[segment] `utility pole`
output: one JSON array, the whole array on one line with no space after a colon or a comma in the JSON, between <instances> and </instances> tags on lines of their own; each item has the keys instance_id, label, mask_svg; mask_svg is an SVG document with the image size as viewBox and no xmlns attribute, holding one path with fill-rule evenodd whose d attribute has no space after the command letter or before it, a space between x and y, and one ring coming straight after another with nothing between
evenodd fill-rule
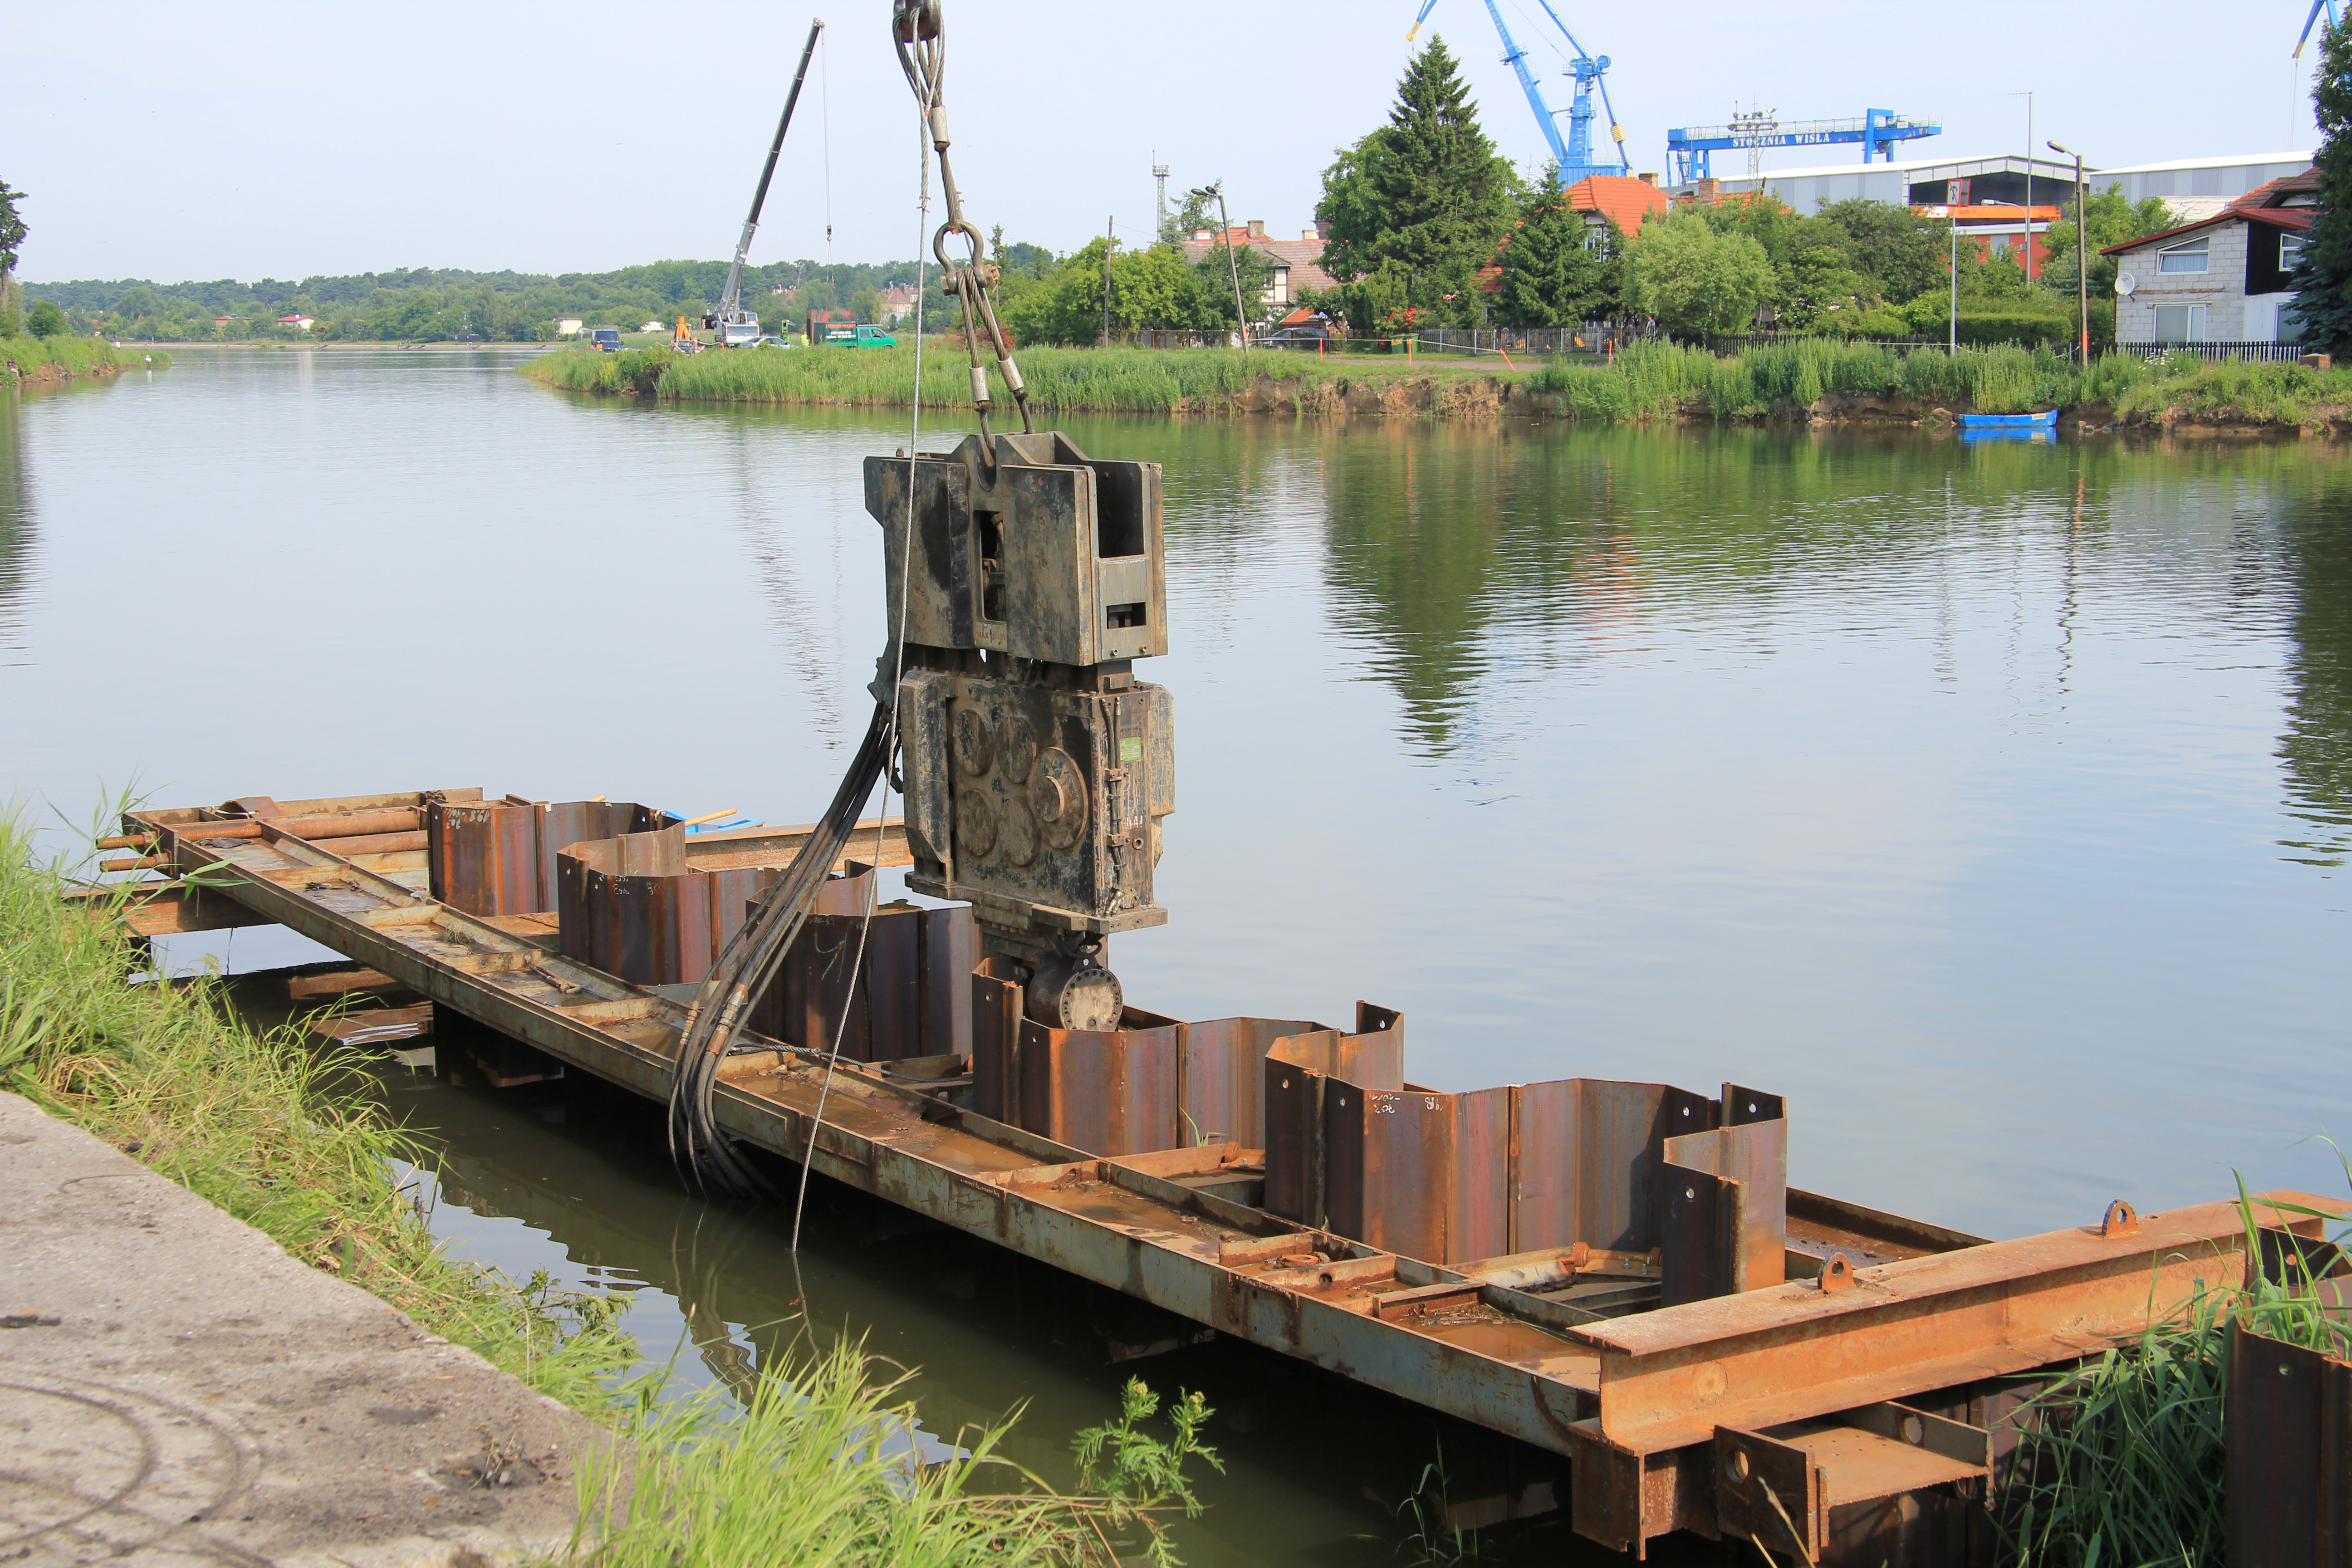
<instances>
[{"instance_id":1,"label":"utility pole","mask_svg":"<svg viewBox=\"0 0 2352 1568\"><path fill-rule=\"evenodd\" d=\"M2082 154L2064 148L2053 141L2047 143L2051 150L2074 159L2076 174L2076 199L2075 223L2078 239L2078 314L2080 363L2088 363L2087 300L2087 209Z\"/></svg>"},{"instance_id":2,"label":"utility pole","mask_svg":"<svg viewBox=\"0 0 2352 1568\"><path fill-rule=\"evenodd\" d=\"M2032 282L2035 278L2032 228L2032 190L2033 186L2032 153L2034 91L2011 92L2009 96L2025 96L2028 100L2028 142L2027 168L2025 174L2025 270L2028 282Z\"/></svg>"},{"instance_id":3,"label":"utility pole","mask_svg":"<svg viewBox=\"0 0 2352 1568\"><path fill-rule=\"evenodd\" d=\"M1107 241L1104 279L1105 289L1102 337L1102 345L1107 349L1111 343L1111 258L1116 247L1115 229L1115 214L1107 219Z\"/></svg>"},{"instance_id":4,"label":"utility pole","mask_svg":"<svg viewBox=\"0 0 2352 1568\"><path fill-rule=\"evenodd\" d=\"M1948 190L1948 209L1950 218L1950 288L1949 332L1948 342L1948 357L1957 357L1958 246L1958 203L1948 199L1958 194L1957 190Z\"/></svg>"}]
</instances>

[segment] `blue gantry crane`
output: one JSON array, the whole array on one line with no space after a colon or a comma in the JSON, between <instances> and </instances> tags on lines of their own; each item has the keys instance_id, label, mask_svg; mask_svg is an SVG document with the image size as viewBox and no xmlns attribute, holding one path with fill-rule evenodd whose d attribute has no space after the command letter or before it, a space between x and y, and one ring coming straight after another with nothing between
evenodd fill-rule
<instances>
[{"instance_id":1,"label":"blue gantry crane","mask_svg":"<svg viewBox=\"0 0 2352 1568\"><path fill-rule=\"evenodd\" d=\"M1495 0L1485 3L1504 47L1503 61L1511 65L1557 163L1563 184L1571 184L1591 174L1630 173L1631 163L1624 149L1625 132L1616 119L1603 77L1612 63L1607 56L1591 57L1561 20L1549 0L1537 1L1574 50L1568 74L1576 82L1575 96L1566 114L1570 123L1564 137L1558 122L1559 112L1549 109L1536 75L1527 62L1528 51L1514 39ZM1596 162L1592 149L1593 95L1597 89L1608 117L1617 156L1614 162ZM1438 2L1426 0L1406 38L1412 41Z\"/></svg>"},{"instance_id":2,"label":"blue gantry crane","mask_svg":"<svg viewBox=\"0 0 2352 1568\"><path fill-rule=\"evenodd\" d=\"M1862 143L1865 163L1877 157L1892 163L1897 142L1941 134L1940 123L1881 109L1869 109L1861 119L1780 123L1767 115L1737 116L1731 124L1670 130L1667 142L1673 184L1682 184L1711 175L1710 153L1718 151L1847 143Z\"/></svg>"},{"instance_id":3,"label":"blue gantry crane","mask_svg":"<svg viewBox=\"0 0 2352 1568\"><path fill-rule=\"evenodd\" d=\"M2338 26L2340 21L2336 0L2315 0L2293 54L2294 58L2299 58L2311 33L2324 12L2330 28Z\"/></svg>"}]
</instances>

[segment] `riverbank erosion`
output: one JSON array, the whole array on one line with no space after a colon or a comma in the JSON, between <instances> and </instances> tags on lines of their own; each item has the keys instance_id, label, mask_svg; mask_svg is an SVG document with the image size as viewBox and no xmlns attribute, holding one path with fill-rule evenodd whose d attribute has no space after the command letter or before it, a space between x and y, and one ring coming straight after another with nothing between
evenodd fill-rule
<instances>
[{"instance_id":1,"label":"riverbank erosion","mask_svg":"<svg viewBox=\"0 0 2352 1568\"><path fill-rule=\"evenodd\" d=\"M128 369L163 368L171 364L170 355L152 349L120 349L102 340L84 337L47 336L0 337L0 369L13 385L51 384L94 376L111 376Z\"/></svg>"},{"instance_id":2,"label":"riverbank erosion","mask_svg":"<svg viewBox=\"0 0 2352 1568\"><path fill-rule=\"evenodd\" d=\"M152 1562L414 1564L525 1563L562 1552L576 1524L574 1465L614 1442L610 1433L373 1297L294 1258L270 1239L97 1138L0 1092L0 1255L8 1258L0 1356L0 1426L13 1430L0 1524L0 1556L61 1564L107 1557Z\"/></svg>"},{"instance_id":3,"label":"riverbank erosion","mask_svg":"<svg viewBox=\"0 0 2352 1568\"><path fill-rule=\"evenodd\" d=\"M2352 435L2352 372L2287 363L2211 363L2191 355L2108 354L2082 366L2045 348L1893 349L1880 344L1801 340L1724 353L1659 342L1636 342L1608 360L1563 360L1541 365L1439 363L1224 350L1033 349L1019 355L1033 405L1058 412L1472 418L1507 416L1605 423L1646 421L1954 426L1962 415L2063 409L2082 430L2216 427ZM869 407L907 407L916 386L912 348L887 350L804 349L677 354L666 349L556 351L519 367L526 376L560 390L679 402ZM957 406L970 401L966 360L931 345L922 358L922 398L927 405Z\"/></svg>"}]
</instances>

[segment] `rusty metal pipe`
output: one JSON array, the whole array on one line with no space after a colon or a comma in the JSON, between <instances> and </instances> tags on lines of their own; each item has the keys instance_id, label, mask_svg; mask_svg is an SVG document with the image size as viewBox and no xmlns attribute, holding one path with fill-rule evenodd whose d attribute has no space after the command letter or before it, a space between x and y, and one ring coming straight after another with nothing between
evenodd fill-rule
<instances>
[{"instance_id":1,"label":"rusty metal pipe","mask_svg":"<svg viewBox=\"0 0 2352 1568\"><path fill-rule=\"evenodd\" d=\"M147 833L106 837L96 840L94 847L100 849L147 848L154 842L154 836Z\"/></svg>"},{"instance_id":2,"label":"rusty metal pipe","mask_svg":"<svg viewBox=\"0 0 2352 1568\"><path fill-rule=\"evenodd\" d=\"M184 839L262 837L265 826L283 835L306 840L418 831L425 826L420 808L395 808L377 811L323 816L171 825L173 834Z\"/></svg>"},{"instance_id":3,"label":"rusty metal pipe","mask_svg":"<svg viewBox=\"0 0 2352 1568\"><path fill-rule=\"evenodd\" d=\"M102 872L121 872L159 868L169 864L171 858L166 856L148 856L140 858L100 861L98 868Z\"/></svg>"},{"instance_id":4,"label":"rusty metal pipe","mask_svg":"<svg viewBox=\"0 0 2352 1568\"><path fill-rule=\"evenodd\" d=\"M307 839L312 847L345 858L356 855L424 850L429 848L428 833L420 830L409 832L393 832L357 836Z\"/></svg>"}]
</instances>

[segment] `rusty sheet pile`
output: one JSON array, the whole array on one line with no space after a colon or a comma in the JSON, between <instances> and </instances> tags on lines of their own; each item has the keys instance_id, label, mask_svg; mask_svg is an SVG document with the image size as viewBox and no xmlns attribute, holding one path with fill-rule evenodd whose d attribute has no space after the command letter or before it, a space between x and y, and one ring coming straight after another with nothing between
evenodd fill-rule
<instances>
[{"instance_id":1,"label":"rusty sheet pile","mask_svg":"<svg viewBox=\"0 0 2352 1568\"><path fill-rule=\"evenodd\" d=\"M717 1114L728 1135L793 1159L811 1145L819 1172L1192 1320L1510 1435L1566 1459L1559 1494L1584 1536L1633 1552L1673 1530L1744 1539L1816 1562L1914 1562L1983 1549L1983 1500L1998 1480L2019 1373L2071 1363L2210 1283L2236 1282L2248 1266L2237 1205L2219 1203L1996 1242L1786 1186L1788 1106L1770 1093L1580 1079L1445 1094L1407 1082L1402 1016L1361 1004L1346 1031L1303 1019L1179 1020L1125 1005L1114 1030L1057 1028L1034 1019L1004 960L982 957L970 909L882 908L853 985L847 960L875 863L912 858L898 824L867 823L797 942L752 1036L724 1065ZM805 835L754 830L688 837L673 819L625 803L542 803L453 791L134 813L124 824L142 863L217 883L217 893L159 883L132 916L151 931L275 921L312 937L534 1056L663 1099L699 972ZM822 1127L810 1126L836 1019L839 1065ZM2318 1222L2280 1213L2275 1228L2312 1239Z\"/></svg>"}]
</instances>

